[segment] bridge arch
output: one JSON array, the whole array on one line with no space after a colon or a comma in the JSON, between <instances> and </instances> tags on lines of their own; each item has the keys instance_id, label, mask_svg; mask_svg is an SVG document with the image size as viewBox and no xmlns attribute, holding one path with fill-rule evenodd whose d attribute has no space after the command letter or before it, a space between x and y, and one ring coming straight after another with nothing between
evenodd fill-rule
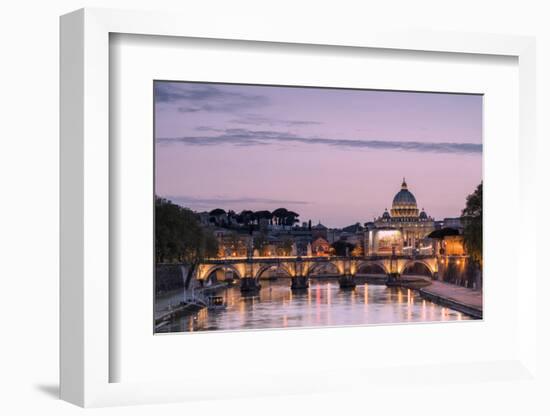
<instances>
[{"instance_id":1,"label":"bridge arch","mask_svg":"<svg viewBox=\"0 0 550 416\"><path fill-rule=\"evenodd\" d=\"M240 279L243 277L240 271L234 266L230 264L221 264L217 265L212 265L201 272L201 280L203 280L207 281L213 273L219 270L230 270Z\"/></svg>"},{"instance_id":2,"label":"bridge arch","mask_svg":"<svg viewBox=\"0 0 550 416\"><path fill-rule=\"evenodd\" d=\"M433 278L435 271L432 266L428 263L424 261L418 260L414 260L408 262L404 264L400 274L403 275L410 274L425 275Z\"/></svg>"},{"instance_id":3,"label":"bridge arch","mask_svg":"<svg viewBox=\"0 0 550 416\"><path fill-rule=\"evenodd\" d=\"M362 262L357 265L356 272L358 274L382 274L386 275L389 274L389 271L385 265L381 262L374 262Z\"/></svg>"},{"instance_id":4,"label":"bridge arch","mask_svg":"<svg viewBox=\"0 0 550 416\"><path fill-rule=\"evenodd\" d=\"M311 276L323 269L332 268L335 274L343 274L343 269L342 271L340 265L335 262L329 261L330 262L325 262L313 263L308 266L304 272L305 277L306 276Z\"/></svg>"},{"instance_id":5,"label":"bridge arch","mask_svg":"<svg viewBox=\"0 0 550 416\"><path fill-rule=\"evenodd\" d=\"M268 264L260 267L255 275L255 279L259 279L263 273L264 273L269 270L282 271L289 277L292 277L293 275L286 265L280 264Z\"/></svg>"}]
</instances>

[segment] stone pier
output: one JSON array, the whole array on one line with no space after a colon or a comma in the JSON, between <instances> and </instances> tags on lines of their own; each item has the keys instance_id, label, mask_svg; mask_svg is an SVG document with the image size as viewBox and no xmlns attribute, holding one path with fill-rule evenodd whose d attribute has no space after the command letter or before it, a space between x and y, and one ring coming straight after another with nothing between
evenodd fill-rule
<instances>
[{"instance_id":1,"label":"stone pier","mask_svg":"<svg viewBox=\"0 0 550 416\"><path fill-rule=\"evenodd\" d=\"M297 276L293 278L292 277L291 289L295 291L306 290L308 289L309 285L309 281L308 277L304 276Z\"/></svg>"},{"instance_id":2,"label":"stone pier","mask_svg":"<svg viewBox=\"0 0 550 416\"><path fill-rule=\"evenodd\" d=\"M390 273L387 275L386 282L386 286L392 287L390 286L399 286L401 285L400 278L399 280L400 276L398 273Z\"/></svg>"},{"instance_id":3,"label":"stone pier","mask_svg":"<svg viewBox=\"0 0 550 416\"><path fill-rule=\"evenodd\" d=\"M355 289L356 285L355 277L349 274L345 274L347 275L340 276L339 279L339 284L341 289L345 289L347 290L351 289Z\"/></svg>"}]
</instances>

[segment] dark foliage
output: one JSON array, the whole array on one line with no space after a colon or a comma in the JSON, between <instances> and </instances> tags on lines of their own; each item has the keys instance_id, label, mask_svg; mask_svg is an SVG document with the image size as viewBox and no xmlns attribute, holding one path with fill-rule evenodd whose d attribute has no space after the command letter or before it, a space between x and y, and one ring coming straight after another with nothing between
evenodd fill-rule
<instances>
[{"instance_id":1,"label":"dark foliage","mask_svg":"<svg viewBox=\"0 0 550 416\"><path fill-rule=\"evenodd\" d=\"M343 256L350 255L355 248L355 245L343 240L339 240L335 242L331 245L331 246L334 250L335 255L339 256Z\"/></svg>"},{"instance_id":2,"label":"dark foliage","mask_svg":"<svg viewBox=\"0 0 550 416\"><path fill-rule=\"evenodd\" d=\"M155 255L157 263L167 263L180 262L188 266L188 278L198 263L206 257L212 257L216 255L218 250L218 243L214 235L208 229L201 227L196 214L189 209L181 207L163 198L155 197Z\"/></svg>"},{"instance_id":3,"label":"dark foliage","mask_svg":"<svg viewBox=\"0 0 550 416\"><path fill-rule=\"evenodd\" d=\"M481 182L474 192L467 197L465 209L463 209L461 219L464 226L464 244L467 251L473 261L481 267L483 254L482 251L482 240L483 216L482 212L483 190L483 185Z\"/></svg>"}]
</instances>

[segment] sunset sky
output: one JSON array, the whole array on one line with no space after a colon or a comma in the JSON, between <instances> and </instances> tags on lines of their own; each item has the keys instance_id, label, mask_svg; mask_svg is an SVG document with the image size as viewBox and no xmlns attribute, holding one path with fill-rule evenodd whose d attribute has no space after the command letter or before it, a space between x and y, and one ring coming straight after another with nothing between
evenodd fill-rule
<instances>
[{"instance_id":1,"label":"sunset sky","mask_svg":"<svg viewBox=\"0 0 550 416\"><path fill-rule=\"evenodd\" d=\"M273 210L281 206L299 213L301 221L321 222L328 227L340 227L370 220L388 210L404 176L420 207L437 219L459 216L467 197L482 180L482 95L442 94L355 90L170 82L156 82L155 88L156 194L197 211L211 210L218 207L228 210Z\"/></svg>"}]
</instances>

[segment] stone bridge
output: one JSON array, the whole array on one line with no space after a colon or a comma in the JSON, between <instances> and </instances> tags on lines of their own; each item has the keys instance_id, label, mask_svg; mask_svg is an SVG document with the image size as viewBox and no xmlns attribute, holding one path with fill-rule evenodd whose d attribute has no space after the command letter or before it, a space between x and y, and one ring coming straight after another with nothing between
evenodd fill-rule
<instances>
[{"instance_id":1,"label":"stone bridge","mask_svg":"<svg viewBox=\"0 0 550 416\"><path fill-rule=\"evenodd\" d=\"M342 288L355 287L355 275L360 274L383 275L389 280L399 279L402 274L421 269L426 275L433 276L438 272L437 258L433 256L407 256L401 255L393 256L346 257L316 257L296 256L274 257L233 257L209 259L204 260L196 269L195 278L201 281L207 281L212 274L218 270L232 271L241 283L241 288L243 292L260 290L259 280L267 271L275 271L292 279L292 289L304 289L308 287L308 279L326 272L339 276L340 285Z\"/></svg>"}]
</instances>

